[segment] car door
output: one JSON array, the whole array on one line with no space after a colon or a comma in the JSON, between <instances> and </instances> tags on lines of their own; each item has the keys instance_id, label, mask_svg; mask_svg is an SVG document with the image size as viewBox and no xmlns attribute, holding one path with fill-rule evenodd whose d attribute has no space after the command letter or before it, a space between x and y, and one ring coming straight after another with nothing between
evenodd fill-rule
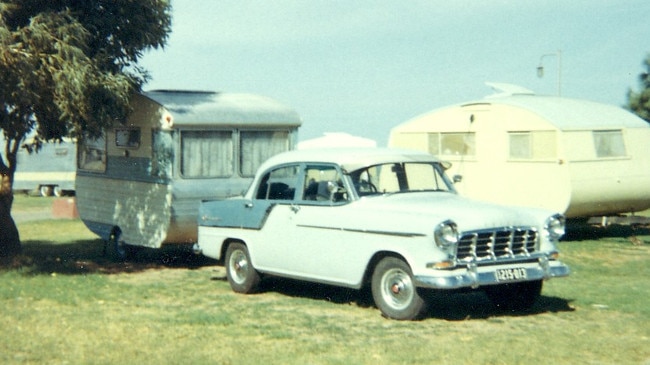
<instances>
[{"instance_id":1,"label":"car door","mask_svg":"<svg viewBox=\"0 0 650 365\"><path fill-rule=\"evenodd\" d=\"M338 166L325 164L308 164L304 166L302 190L302 194L297 194L294 206L290 211L293 233L294 257L295 263L292 268L296 274L307 276L313 280L324 282L350 285L357 282L361 277L365 263L357 259L357 249L361 247L358 240L359 233L343 229L345 222L352 218L351 212L350 195L347 184Z\"/></svg>"},{"instance_id":2,"label":"car door","mask_svg":"<svg viewBox=\"0 0 650 365\"><path fill-rule=\"evenodd\" d=\"M257 269L261 271L281 274L292 271L292 264L295 259L295 227L293 210L294 208L296 192L300 177L300 164L290 164L277 167L264 174L259 183L251 205L266 207L265 217L263 221L257 238L248 243L252 262Z\"/></svg>"}]
</instances>

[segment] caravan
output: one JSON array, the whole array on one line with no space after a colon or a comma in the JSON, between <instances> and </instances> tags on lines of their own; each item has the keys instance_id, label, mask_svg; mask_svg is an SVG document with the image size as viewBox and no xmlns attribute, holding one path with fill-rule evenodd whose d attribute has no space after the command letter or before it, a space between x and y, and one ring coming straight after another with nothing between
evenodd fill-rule
<instances>
[{"instance_id":1,"label":"caravan","mask_svg":"<svg viewBox=\"0 0 650 365\"><path fill-rule=\"evenodd\" d=\"M507 92L483 99L438 109L416 117L393 128L390 133L389 146L406 147L427 151L453 164L448 173L456 176L456 188L462 196L504 204L539 207L561 212L570 218L605 216L641 211L650 208L650 156L647 151L650 140L650 126L639 117L619 107L584 100L536 95L524 89L500 85Z\"/></svg>"},{"instance_id":2,"label":"caravan","mask_svg":"<svg viewBox=\"0 0 650 365\"><path fill-rule=\"evenodd\" d=\"M294 148L301 120L294 110L268 98L256 95L184 91L155 91L135 95L132 104L133 110L126 122L108 131L99 139L86 139L79 142L77 162L76 192L79 215L88 228L106 241L111 256L117 259L124 259L133 254L141 247L159 248L164 244L191 244L196 242L198 205L202 199L219 199L241 194L249 184L259 165L272 155Z\"/></svg>"}]
</instances>

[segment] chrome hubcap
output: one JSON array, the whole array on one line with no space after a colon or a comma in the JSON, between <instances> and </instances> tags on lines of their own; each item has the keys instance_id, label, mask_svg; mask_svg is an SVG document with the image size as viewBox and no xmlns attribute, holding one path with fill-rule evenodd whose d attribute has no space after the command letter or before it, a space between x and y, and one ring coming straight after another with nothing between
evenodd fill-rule
<instances>
[{"instance_id":1,"label":"chrome hubcap","mask_svg":"<svg viewBox=\"0 0 650 365\"><path fill-rule=\"evenodd\" d=\"M413 299L415 292L415 288L408 273L407 273L400 269L392 269L385 273L382 279L382 295L385 302L395 309L403 309L409 306Z\"/></svg>"},{"instance_id":2,"label":"chrome hubcap","mask_svg":"<svg viewBox=\"0 0 650 365\"><path fill-rule=\"evenodd\" d=\"M230 261L232 270L231 271L233 280L238 283L241 283L245 281L248 268L248 263L244 252L238 251L232 254Z\"/></svg>"},{"instance_id":3,"label":"chrome hubcap","mask_svg":"<svg viewBox=\"0 0 650 365\"><path fill-rule=\"evenodd\" d=\"M400 282L398 283L394 283L391 287L391 289L392 293L397 295L398 294L403 290L404 284Z\"/></svg>"}]
</instances>

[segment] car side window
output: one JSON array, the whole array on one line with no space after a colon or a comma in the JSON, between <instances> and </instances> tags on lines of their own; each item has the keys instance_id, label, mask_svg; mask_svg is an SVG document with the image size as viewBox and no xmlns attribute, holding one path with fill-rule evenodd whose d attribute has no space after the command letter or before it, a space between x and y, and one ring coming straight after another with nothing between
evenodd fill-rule
<instances>
[{"instance_id":1,"label":"car side window","mask_svg":"<svg viewBox=\"0 0 650 365\"><path fill-rule=\"evenodd\" d=\"M298 165L291 165L278 168L266 173L262 178L258 187L256 198L262 200L293 200L295 196L298 171Z\"/></svg>"},{"instance_id":2,"label":"car side window","mask_svg":"<svg viewBox=\"0 0 650 365\"><path fill-rule=\"evenodd\" d=\"M305 170L305 175L302 199L310 201L324 201L339 202L348 200L348 196L344 188L340 173L334 166L323 165L321 166L307 166Z\"/></svg>"}]
</instances>

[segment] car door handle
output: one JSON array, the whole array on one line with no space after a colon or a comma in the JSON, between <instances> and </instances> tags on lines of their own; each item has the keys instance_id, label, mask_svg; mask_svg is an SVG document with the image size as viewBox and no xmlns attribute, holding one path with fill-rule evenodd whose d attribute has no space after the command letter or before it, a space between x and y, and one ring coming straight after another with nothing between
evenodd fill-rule
<instances>
[{"instance_id":1,"label":"car door handle","mask_svg":"<svg viewBox=\"0 0 650 365\"><path fill-rule=\"evenodd\" d=\"M293 204L290 207L290 209L295 213L296 213L300 210L300 206Z\"/></svg>"}]
</instances>

